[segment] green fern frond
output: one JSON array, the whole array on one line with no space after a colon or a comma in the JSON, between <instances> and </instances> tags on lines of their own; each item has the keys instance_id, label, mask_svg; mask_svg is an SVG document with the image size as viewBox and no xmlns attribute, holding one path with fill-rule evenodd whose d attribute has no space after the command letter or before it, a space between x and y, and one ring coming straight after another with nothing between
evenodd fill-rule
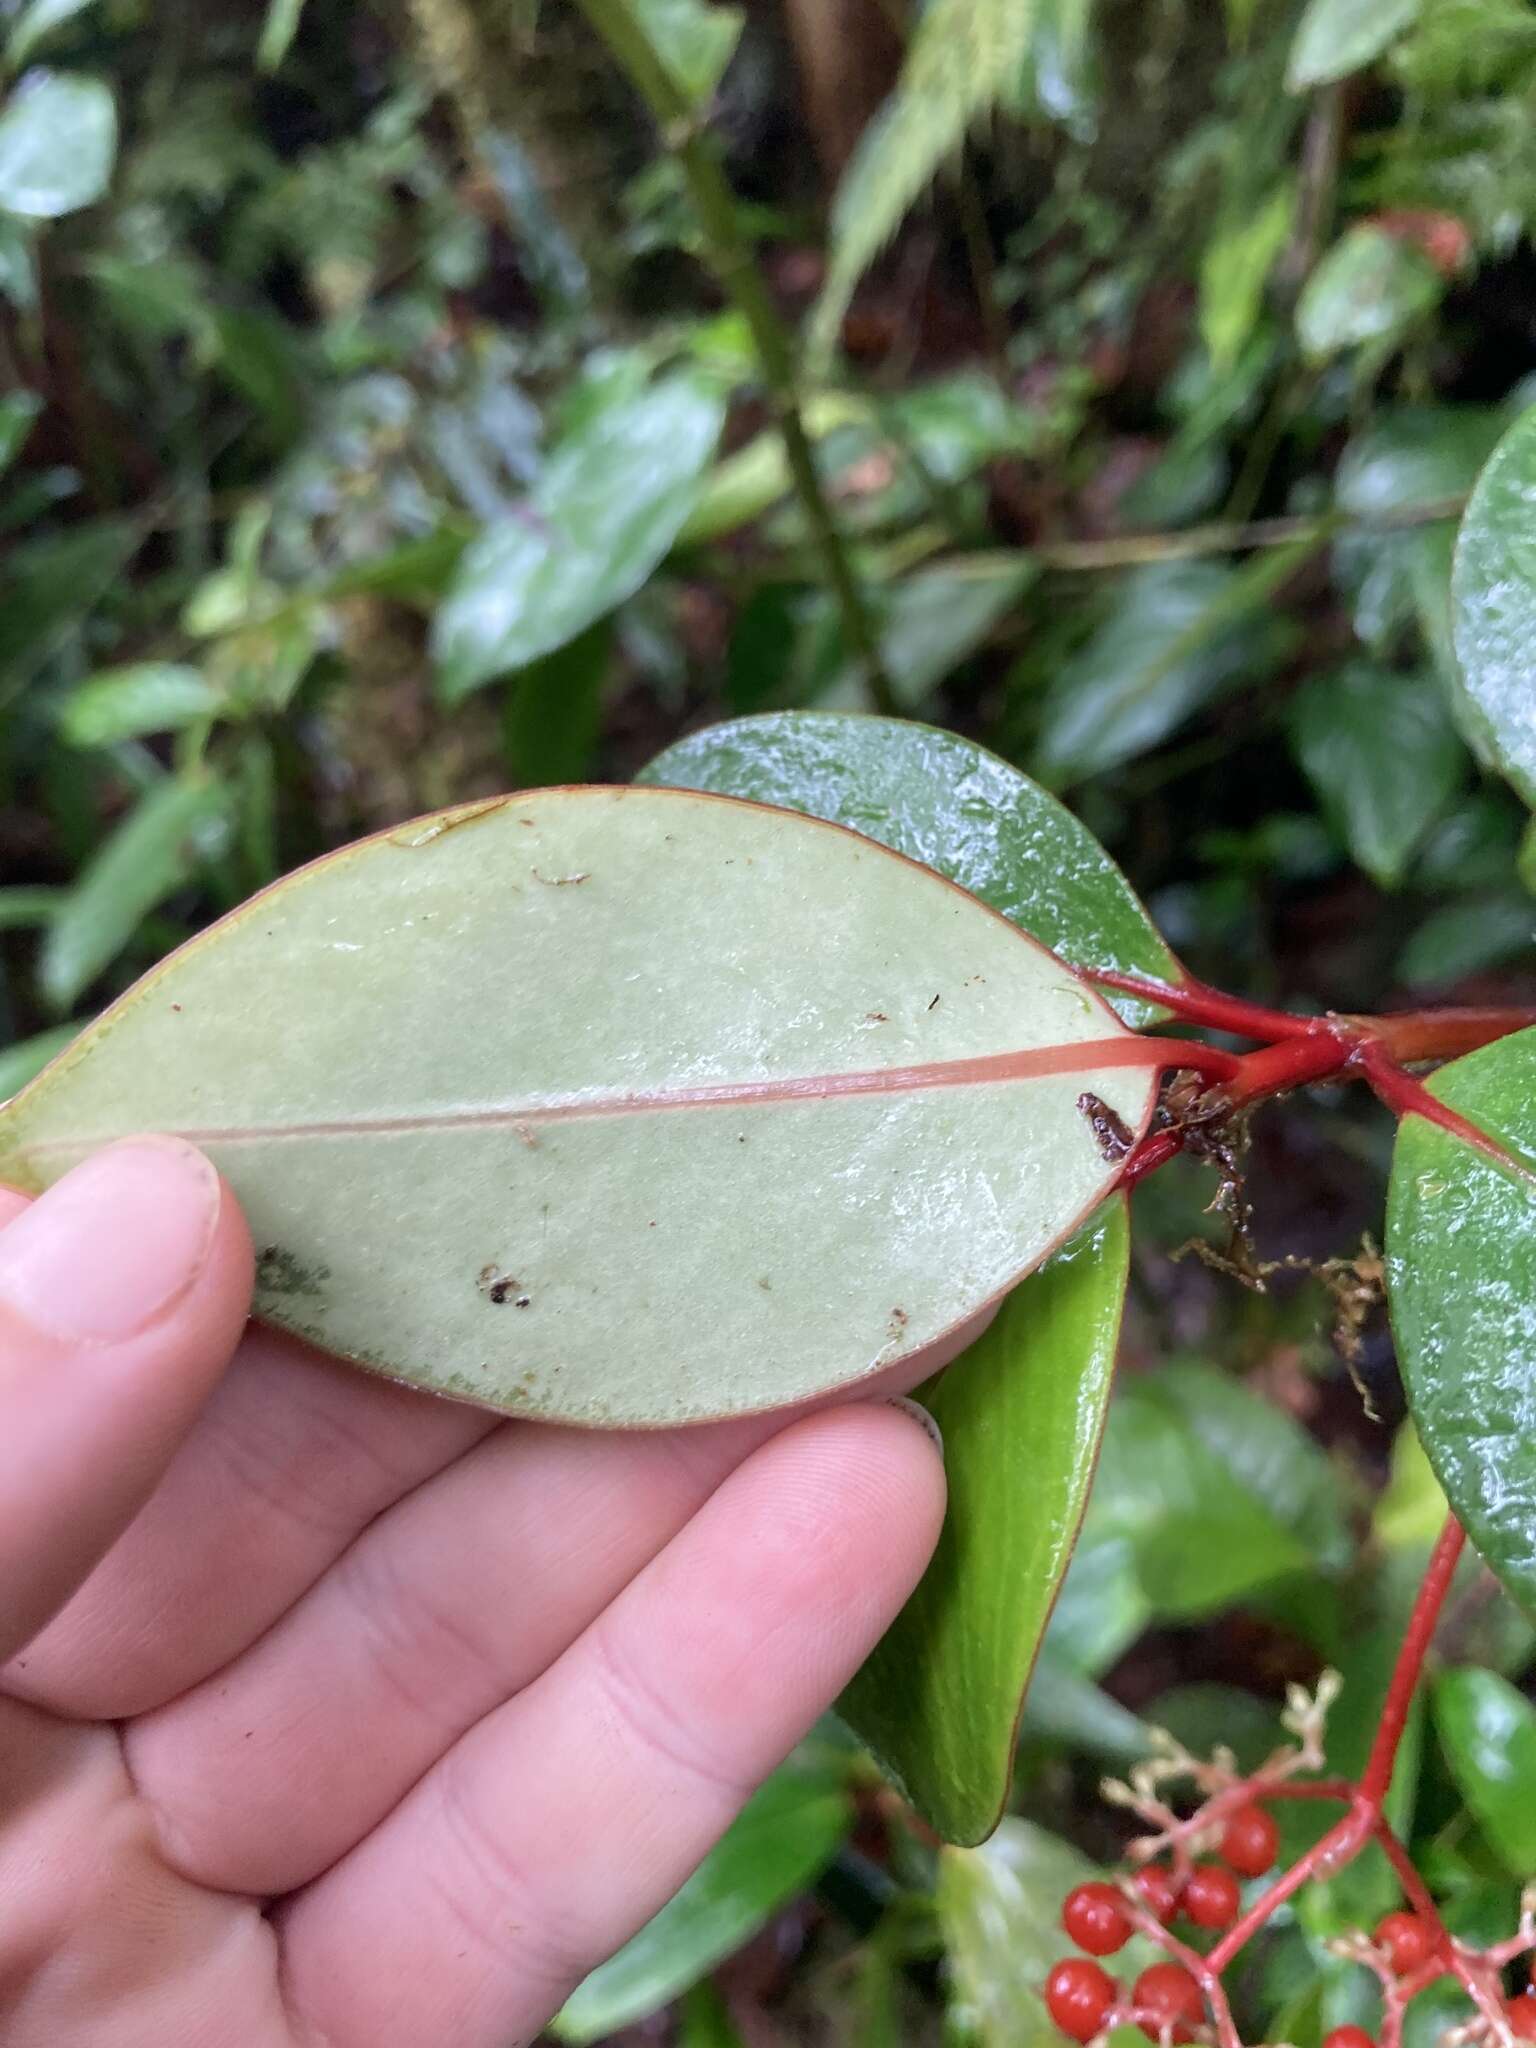
<instances>
[{"instance_id":1,"label":"green fern frond","mask_svg":"<svg viewBox=\"0 0 1536 2048\"><path fill-rule=\"evenodd\" d=\"M1017 93L1032 43L1038 0L931 0L912 40L897 89L863 136L841 184L834 213L830 270L813 318L810 341L813 356L824 357L832 348L856 284L948 156L958 151L974 122Z\"/></svg>"}]
</instances>

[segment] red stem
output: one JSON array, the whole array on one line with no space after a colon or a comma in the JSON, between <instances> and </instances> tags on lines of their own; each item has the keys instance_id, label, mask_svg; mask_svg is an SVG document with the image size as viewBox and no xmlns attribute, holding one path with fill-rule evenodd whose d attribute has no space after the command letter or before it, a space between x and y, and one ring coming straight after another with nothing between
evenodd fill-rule
<instances>
[{"instance_id":1,"label":"red stem","mask_svg":"<svg viewBox=\"0 0 1536 2048\"><path fill-rule=\"evenodd\" d=\"M1160 1007L1184 1021L1263 1041L1303 1035L1327 1020L1307 1018L1249 1003L1188 977L1175 985L1118 971L1097 969L1085 972L1083 977L1097 986L1136 996Z\"/></svg>"},{"instance_id":2,"label":"red stem","mask_svg":"<svg viewBox=\"0 0 1536 2048\"><path fill-rule=\"evenodd\" d=\"M1360 1785L1361 1796L1379 1811L1389 1786L1397 1752L1424 1661L1465 1542L1465 1532L1454 1516L1449 1516L1441 1530L1416 1599L1383 1706L1382 1717Z\"/></svg>"},{"instance_id":3,"label":"red stem","mask_svg":"<svg viewBox=\"0 0 1536 2048\"><path fill-rule=\"evenodd\" d=\"M1415 1113L1484 1155L1502 1168L1529 1181L1536 1181L1531 1169L1483 1130L1432 1094L1417 1078L1403 1071L1381 1047L1366 1041L1357 1050L1354 1062L1380 1100L1401 1119Z\"/></svg>"},{"instance_id":4,"label":"red stem","mask_svg":"<svg viewBox=\"0 0 1536 2048\"><path fill-rule=\"evenodd\" d=\"M1357 1028L1398 1063L1454 1058L1478 1049L1514 1032L1536 1025L1536 1009L1483 1007L1410 1012L1376 1017L1359 1017L1342 1020Z\"/></svg>"}]
</instances>

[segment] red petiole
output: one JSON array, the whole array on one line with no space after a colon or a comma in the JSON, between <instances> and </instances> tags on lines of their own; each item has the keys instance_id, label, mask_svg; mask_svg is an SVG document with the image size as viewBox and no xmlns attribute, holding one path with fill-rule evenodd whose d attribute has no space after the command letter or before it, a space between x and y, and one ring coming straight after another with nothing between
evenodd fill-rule
<instances>
[{"instance_id":1,"label":"red petiole","mask_svg":"<svg viewBox=\"0 0 1536 2048\"><path fill-rule=\"evenodd\" d=\"M1298 1087L1327 1081L1364 1080L1395 1114L1417 1114L1525 1179L1536 1176L1493 1138L1440 1101L1405 1066L1454 1058L1536 1024L1536 1009L1488 1007L1414 1011L1378 1017L1335 1014L1300 1017L1251 1003L1190 979L1171 984L1110 970L1095 970L1082 977L1101 988L1136 996L1186 1022L1254 1040L1259 1049L1233 1058L1232 1068L1190 1105L1179 1122L1149 1135L1125 1162L1119 1185L1129 1188L1185 1149L1192 1133ZM1191 1071L1213 1072L1209 1059L1188 1062ZM1180 1063L1170 1040L1170 1069Z\"/></svg>"}]
</instances>

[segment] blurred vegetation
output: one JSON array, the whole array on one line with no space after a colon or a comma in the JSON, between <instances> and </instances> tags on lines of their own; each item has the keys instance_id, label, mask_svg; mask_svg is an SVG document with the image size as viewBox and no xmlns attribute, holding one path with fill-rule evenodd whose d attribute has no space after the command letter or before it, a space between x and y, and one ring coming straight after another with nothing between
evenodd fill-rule
<instances>
[{"instance_id":1,"label":"blurred vegetation","mask_svg":"<svg viewBox=\"0 0 1536 2048\"><path fill-rule=\"evenodd\" d=\"M1366 1010L1426 999L1535 1000L1536 842L1463 728L1445 615L1454 520L1494 440L1536 390L1536 9L1505 0L787 0L736 11L697 0L235 0L7 0L0 135L0 1097L168 948L278 874L355 834L508 786L629 776L677 734L716 717L785 706L894 708L979 738L1063 794L1118 858L1192 969L1267 1002ZM1341 1662L1363 1718L1439 1505L1403 1413L1367 1251L1331 1289L1298 1271L1261 1294L1171 1252L1213 1224L1208 1175L1179 1165L1143 1194L1126 1365L1091 1519L1026 1714L1015 1815L982 1851L934 1853L834 1730L779 1778L701 1880L565 2017L566 2039L633 2038L686 2044L1046 2039L1034 1986L1061 1943L1049 1924L1069 1873L1118 1846L1093 1785L1162 1722L1192 1742L1264 1746L1284 1681ZM1405 1830L1469 1930L1512 1915L1536 1848L1498 1809L1536 1802L1536 1731L1517 1692L1504 1794L1444 1684L1402 1793ZM1385 1119L1298 1103L1258 1129L1250 1194L1266 1259L1353 1259L1379 1211ZM1249 2030L1306 2047L1369 2003L1325 1938L1375 1912L1370 1862L1296 1908L1243 1989ZM1473 1584L1451 1622L1458 1657L1525 1682L1532 1632ZM1347 1365L1328 1338L1340 1291L1353 1336Z\"/></svg>"}]
</instances>

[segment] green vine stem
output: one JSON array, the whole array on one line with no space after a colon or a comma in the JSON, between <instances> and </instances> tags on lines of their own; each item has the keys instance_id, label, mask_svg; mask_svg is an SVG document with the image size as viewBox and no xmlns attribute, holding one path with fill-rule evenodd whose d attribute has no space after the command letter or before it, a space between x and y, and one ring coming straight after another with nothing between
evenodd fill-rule
<instances>
[{"instance_id":1,"label":"green vine stem","mask_svg":"<svg viewBox=\"0 0 1536 2048\"><path fill-rule=\"evenodd\" d=\"M847 548L819 477L801 411L793 343L738 223L735 198L720 165L716 146L703 120L656 51L627 0L580 0L583 11L654 116L664 144L679 164L694 206L712 269L747 323L784 446L793 486L814 537L828 584L839 606L846 641L862 667L873 706L887 715L901 715L874 626Z\"/></svg>"}]
</instances>

